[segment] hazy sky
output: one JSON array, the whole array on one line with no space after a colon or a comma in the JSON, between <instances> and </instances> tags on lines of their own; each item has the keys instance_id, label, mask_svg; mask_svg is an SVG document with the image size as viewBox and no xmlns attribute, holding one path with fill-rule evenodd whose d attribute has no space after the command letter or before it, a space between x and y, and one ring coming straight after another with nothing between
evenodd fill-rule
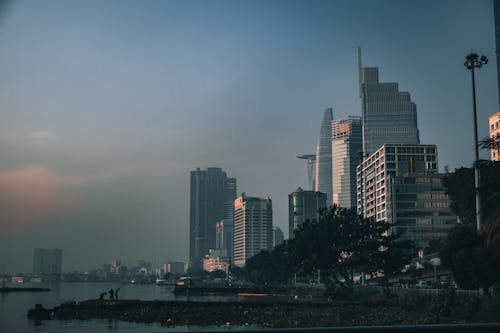
<instances>
[{"instance_id":1,"label":"hazy sky","mask_svg":"<svg viewBox=\"0 0 500 333\"><path fill-rule=\"evenodd\" d=\"M477 72L479 136L487 136L487 116L498 110L492 1L399 1L276 1L33 1L13 1L0 7L0 263L8 271L31 271L33 247L58 247L63 249L63 270L88 269L117 258L129 265L142 258L160 263L170 259L188 258L189 193L189 171L197 167L220 166L238 180L238 191L257 196L269 195L273 200L275 225L288 230L287 195L299 186L307 187L306 164L295 155L314 152L324 108L333 107L335 117L360 114L357 81L356 46L362 45L364 66L379 66L381 81L398 82L401 90L409 91L417 107L421 143L438 144L439 168L469 166L473 158L470 74L463 66L464 56L472 50L490 57L490 63Z\"/></svg>"}]
</instances>

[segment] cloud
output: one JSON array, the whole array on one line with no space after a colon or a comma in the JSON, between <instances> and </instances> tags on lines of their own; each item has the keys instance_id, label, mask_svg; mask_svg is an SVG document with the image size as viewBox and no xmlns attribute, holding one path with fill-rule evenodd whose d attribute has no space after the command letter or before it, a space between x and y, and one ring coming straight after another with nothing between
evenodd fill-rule
<instances>
[{"instance_id":1,"label":"cloud","mask_svg":"<svg viewBox=\"0 0 500 333\"><path fill-rule=\"evenodd\" d=\"M75 197L72 195L71 188L84 183L81 179L73 177L62 177L57 175L52 171L41 166L29 166L21 168L5 170L0 169L0 236L5 235L38 223L43 223L63 214L75 205Z\"/></svg>"},{"instance_id":2,"label":"cloud","mask_svg":"<svg viewBox=\"0 0 500 333\"><path fill-rule=\"evenodd\" d=\"M54 132L50 131L34 131L36 132L32 132L29 134L29 138L32 144L40 146L44 146L54 142L57 140L57 136Z\"/></svg>"}]
</instances>

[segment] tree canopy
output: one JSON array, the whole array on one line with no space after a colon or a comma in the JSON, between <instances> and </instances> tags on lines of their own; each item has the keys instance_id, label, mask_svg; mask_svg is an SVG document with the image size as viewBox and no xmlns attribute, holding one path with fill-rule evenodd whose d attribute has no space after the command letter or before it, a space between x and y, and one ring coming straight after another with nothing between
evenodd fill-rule
<instances>
[{"instance_id":1,"label":"tree canopy","mask_svg":"<svg viewBox=\"0 0 500 333\"><path fill-rule=\"evenodd\" d=\"M400 273L402 268L410 262L408 251L412 245L408 242L399 242L398 235L390 233L390 225L386 223L377 223L369 219L364 219L353 209L346 209L335 206L322 212L317 220L307 221L298 227L294 234L294 238L275 248L271 253L263 251L249 260L246 267L247 278L256 283L282 283L290 280L295 273L305 276L314 276L319 273L321 279L331 291L347 294L352 292L354 274L363 272L373 277L382 276L381 283L388 287L389 277Z\"/></svg>"},{"instance_id":2,"label":"tree canopy","mask_svg":"<svg viewBox=\"0 0 500 333\"><path fill-rule=\"evenodd\" d=\"M475 199L474 176L474 168L465 168L463 167L445 177L443 182L451 201L451 210L460 218L463 223L471 224L475 224ZM500 162L490 161L478 161L481 178L480 183L481 205L482 215L485 220L490 220L495 218L498 214L498 210L500 207Z\"/></svg>"}]
</instances>

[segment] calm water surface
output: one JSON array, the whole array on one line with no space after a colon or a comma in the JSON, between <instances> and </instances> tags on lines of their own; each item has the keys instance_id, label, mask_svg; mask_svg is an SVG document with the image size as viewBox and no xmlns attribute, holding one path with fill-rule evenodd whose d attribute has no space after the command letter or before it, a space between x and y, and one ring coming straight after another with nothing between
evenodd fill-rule
<instances>
[{"instance_id":1,"label":"calm water surface","mask_svg":"<svg viewBox=\"0 0 500 333\"><path fill-rule=\"evenodd\" d=\"M186 297L174 297L171 286L141 285L126 285L119 283L61 283L48 286L51 292L20 292L0 293L0 332L14 332L18 333L29 332L75 332L79 333L88 332L164 332L211 329L216 327L179 327L171 328L163 327L159 324L131 323L115 320L64 321L55 320L36 322L27 319L27 311L37 303L41 303L46 308L51 308L65 301L98 298L100 293L113 289L120 288L119 299L166 300L187 300ZM226 300L227 298L209 297L191 297L190 300L216 301Z\"/></svg>"}]
</instances>

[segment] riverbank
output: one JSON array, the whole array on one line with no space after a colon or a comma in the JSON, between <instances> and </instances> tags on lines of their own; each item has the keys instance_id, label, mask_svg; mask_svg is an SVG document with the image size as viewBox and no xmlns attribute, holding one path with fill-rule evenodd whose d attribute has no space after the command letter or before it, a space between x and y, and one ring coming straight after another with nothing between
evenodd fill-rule
<instances>
[{"instance_id":1,"label":"riverbank","mask_svg":"<svg viewBox=\"0 0 500 333\"><path fill-rule=\"evenodd\" d=\"M377 296L354 301L338 301L327 303L286 301L266 302L194 302L187 301L91 300L64 303L51 310L50 318L64 320L113 319L131 322L159 323L165 326L254 326L274 328L299 327L367 326L378 325L404 325L456 323L500 322L500 300L496 298L462 297L452 294L443 293L432 297L427 295L398 297L387 299Z\"/></svg>"},{"instance_id":2,"label":"riverbank","mask_svg":"<svg viewBox=\"0 0 500 333\"><path fill-rule=\"evenodd\" d=\"M0 293L13 292L49 292L50 290L49 288L29 287L0 287Z\"/></svg>"}]
</instances>

